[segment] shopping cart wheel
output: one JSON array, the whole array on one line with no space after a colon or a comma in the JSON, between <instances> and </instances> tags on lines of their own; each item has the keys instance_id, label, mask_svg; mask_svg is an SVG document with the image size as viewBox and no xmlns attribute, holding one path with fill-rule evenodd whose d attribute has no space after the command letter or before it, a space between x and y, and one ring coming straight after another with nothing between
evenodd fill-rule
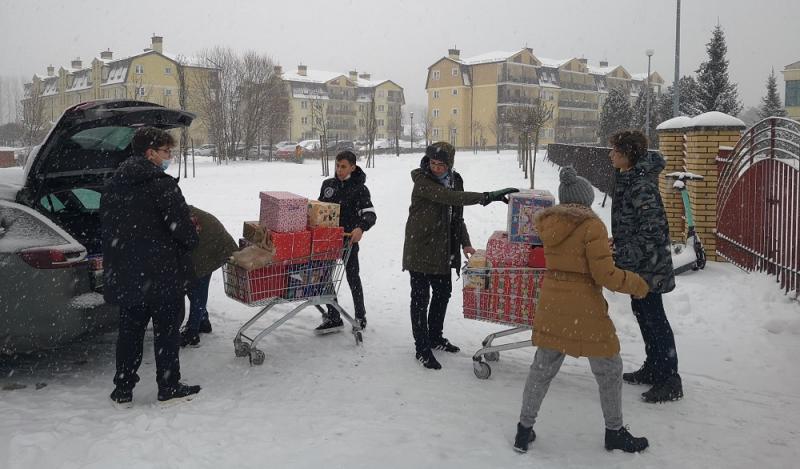
<instances>
[{"instance_id":1,"label":"shopping cart wheel","mask_svg":"<svg viewBox=\"0 0 800 469\"><path fill-rule=\"evenodd\" d=\"M247 357L250 353L250 344L239 341L234 341L235 353L235 357Z\"/></svg>"},{"instance_id":2,"label":"shopping cart wheel","mask_svg":"<svg viewBox=\"0 0 800 469\"><path fill-rule=\"evenodd\" d=\"M363 336L361 331L355 331L353 332L355 339L357 345L361 345L363 342Z\"/></svg>"},{"instance_id":3,"label":"shopping cart wheel","mask_svg":"<svg viewBox=\"0 0 800 469\"><path fill-rule=\"evenodd\" d=\"M265 360L265 354L263 351L256 349L250 349L250 361L252 365L262 365Z\"/></svg>"},{"instance_id":4,"label":"shopping cart wheel","mask_svg":"<svg viewBox=\"0 0 800 469\"><path fill-rule=\"evenodd\" d=\"M484 354L485 361L486 360L492 362L499 361L500 356L499 352L494 351L496 352L488 352Z\"/></svg>"},{"instance_id":5,"label":"shopping cart wheel","mask_svg":"<svg viewBox=\"0 0 800 469\"><path fill-rule=\"evenodd\" d=\"M480 361L473 361L473 369L475 376L479 379L488 379L491 374L491 369L488 363Z\"/></svg>"}]
</instances>

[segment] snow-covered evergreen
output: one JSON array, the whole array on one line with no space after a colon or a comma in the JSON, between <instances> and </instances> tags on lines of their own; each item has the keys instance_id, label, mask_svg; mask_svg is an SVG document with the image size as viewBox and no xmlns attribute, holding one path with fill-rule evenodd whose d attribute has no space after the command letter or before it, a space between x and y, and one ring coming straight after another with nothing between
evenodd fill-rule
<instances>
[{"instance_id":1,"label":"snow-covered evergreen","mask_svg":"<svg viewBox=\"0 0 800 469\"><path fill-rule=\"evenodd\" d=\"M628 128L631 126L633 116L632 109L625 91L619 88L612 88L609 92L607 98L603 104L600 119L600 132L601 144L605 144L611 135L620 130Z\"/></svg>"},{"instance_id":2,"label":"snow-covered evergreen","mask_svg":"<svg viewBox=\"0 0 800 469\"><path fill-rule=\"evenodd\" d=\"M693 76L682 76L679 81L679 115L693 117L702 113L698 101L698 95L699 91L697 82ZM673 112L673 98L674 88L671 84L666 91L659 96L657 104L657 121L662 122L674 117Z\"/></svg>"},{"instance_id":3,"label":"snow-covered evergreen","mask_svg":"<svg viewBox=\"0 0 800 469\"><path fill-rule=\"evenodd\" d=\"M724 33L720 25L716 25L710 41L706 46L708 60L702 62L697 72L698 92L698 101L701 112L718 111L734 116L738 115L742 108L742 104L738 97L737 85L730 81L728 73L727 47Z\"/></svg>"},{"instance_id":4,"label":"snow-covered evergreen","mask_svg":"<svg viewBox=\"0 0 800 469\"><path fill-rule=\"evenodd\" d=\"M767 80L767 94L762 99L762 103L759 109L759 117L762 119L769 117L785 117L787 114L781 103L780 95L777 89L776 79L773 68Z\"/></svg>"}]
</instances>

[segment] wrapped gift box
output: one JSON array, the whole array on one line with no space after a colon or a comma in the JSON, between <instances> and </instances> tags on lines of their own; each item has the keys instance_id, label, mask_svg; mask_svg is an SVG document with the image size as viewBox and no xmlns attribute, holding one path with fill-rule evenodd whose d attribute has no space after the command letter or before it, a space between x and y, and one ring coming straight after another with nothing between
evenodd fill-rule
<instances>
[{"instance_id":1,"label":"wrapped gift box","mask_svg":"<svg viewBox=\"0 0 800 469\"><path fill-rule=\"evenodd\" d=\"M491 266L495 268L510 267L526 267L529 260L529 245L510 242L507 232L501 231L495 231L489 239L487 244L486 255L487 261L491 263Z\"/></svg>"},{"instance_id":2,"label":"wrapped gift box","mask_svg":"<svg viewBox=\"0 0 800 469\"><path fill-rule=\"evenodd\" d=\"M486 250L478 249L469 259L467 263L467 267L472 268L490 268L491 266L486 257Z\"/></svg>"},{"instance_id":3,"label":"wrapped gift box","mask_svg":"<svg viewBox=\"0 0 800 469\"><path fill-rule=\"evenodd\" d=\"M545 271L541 269L516 269L508 271L496 270L492 271L489 289L486 293L489 297L490 308L494 316L493 320L500 322L511 324L528 325L533 326L533 320Z\"/></svg>"},{"instance_id":4,"label":"wrapped gift box","mask_svg":"<svg viewBox=\"0 0 800 469\"><path fill-rule=\"evenodd\" d=\"M287 267L287 286L283 298L290 299L298 299L306 297L305 290L308 283L309 273L309 263L303 263L301 264L292 264Z\"/></svg>"},{"instance_id":5,"label":"wrapped gift box","mask_svg":"<svg viewBox=\"0 0 800 469\"><path fill-rule=\"evenodd\" d=\"M330 203L313 200L309 200L308 204L307 223L308 227L312 228L319 227L339 227L340 205L336 203Z\"/></svg>"},{"instance_id":6,"label":"wrapped gift box","mask_svg":"<svg viewBox=\"0 0 800 469\"><path fill-rule=\"evenodd\" d=\"M341 257L343 245L344 228L338 227L317 227L311 229L311 242L312 260L335 260Z\"/></svg>"},{"instance_id":7,"label":"wrapped gift box","mask_svg":"<svg viewBox=\"0 0 800 469\"><path fill-rule=\"evenodd\" d=\"M288 263L288 261L300 259L308 257L311 253L312 240L310 231L305 230L294 232L281 232L269 231L265 244L266 248L272 255L275 262L283 262Z\"/></svg>"},{"instance_id":8,"label":"wrapped gift box","mask_svg":"<svg viewBox=\"0 0 800 469\"><path fill-rule=\"evenodd\" d=\"M243 238L250 242L250 244L256 245L262 247L266 246L267 231L266 227L260 225L258 221L245 221L243 224L243 230L242 234Z\"/></svg>"},{"instance_id":9,"label":"wrapped gift box","mask_svg":"<svg viewBox=\"0 0 800 469\"><path fill-rule=\"evenodd\" d=\"M529 253L528 267L535 268L546 268L546 262L544 252L544 248L541 246L532 246Z\"/></svg>"},{"instance_id":10,"label":"wrapped gift box","mask_svg":"<svg viewBox=\"0 0 800 469\"><path fill-rule=\"evenodd\" d=\"M287 284L286 266L278 264L272 264L264 267L248 270L243 267L229 263L224 266L226 272L225 291L228 296L246 303L251 303L270 298L284 296Z\"/></svg>"},{"instance_id":11,"label":"wrapped gift box","mask_svg":"<svg viewBox=\"0 0 800 469\"><path fill-rule=\"evenodd\" d=\"M335 261L313 261L301 264L296 264L288 266L287 275L287 286L284 298L289 299L297 299L318 296L327 294L333 296L332 276L336 265Z\"/></svg>"},{"instance_id":12,"label":"wrapped gift box","mask_svg":"<svg viewBox=\"0 0 800 469\"><path fill-rule=\"evenodd\" d=\"M549 191L543 190L524 190L517 193L510 194L508 208L508 226L507 228L509 239L512 243L521 243L541 245L541 240L534 227L533 218L535 212L542 209L555 205L555 198Z\"/></svg>"},{"instance_id":13,"label":"wrapped gift box","mask_svg":"<svg viewBox=\"0 0 800 469\"><path fill-rule=\"evenodd\" d=\"M260 192L261 206L259 224L274 232L296 232L306 229L308 206L308 199L304 197L288 192Z\"/></svg>"},{"instance_id":14,"label":"wrapped gift box","mask_svg":"<svg viewBox=\"0 0 800 469\"><path fill-rule=\"evenodd\" d=\"M487 316L491 316L489 309L489 301L490 297L484 293L481 289L469 288L465 287L463 290L463 313L465 318L472 319L483 319Z\"/></svg>"}]
</instances>

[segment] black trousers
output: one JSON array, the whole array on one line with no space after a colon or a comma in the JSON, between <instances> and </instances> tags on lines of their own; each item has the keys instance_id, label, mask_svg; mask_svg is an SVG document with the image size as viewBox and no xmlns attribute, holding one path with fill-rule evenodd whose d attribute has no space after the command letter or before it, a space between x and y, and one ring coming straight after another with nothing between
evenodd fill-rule
<instances>
[{"instance_id":1,"label":"black trousers","mask_svg":"<svg viewBox=\"0 0 800 469\"><path fill-rule=\"evenodd\" d=\"M430 350L432 341L442 338L444 321L447 307L451 295L452 287L451 274L437 275L410 271L411 293L410 313L411 317L412 331L417 352Z\"/></svg>"},{"instance_id":2,"label":"black trousers","mask_svg":"<svg viewBox=\"0 0 800 469\"><path fill-rule=\"evenodd\" d=\"M184 315L184 304L182 295L171 300L165 300L156 304L143 304L120 307L120 321L116 352L116 371L113 382L119 388L132 389L140 379L137 372L142 360L144 337L148 323L152 318L154 335L154 349L157 374L156 379L159 389L171 387L177 384L180 379L179 348L180 340L179 328Z\"/></svg>"},{"instance_id":3,"label":"black trousers","mask_svg":"<svg viewBox=\"0 0 800 469\"><path fill-rule=\"evenodd\" d=\"M633 312L637 320L645 344L646 358L644 366L653 373L654 381L659 384L671 376L678 373L678 361L673 332L664 310L662 299L662 294L650 292L644 299L632 299L631 303Z\"/></svg>"},{"instance_id":4,"label":"black trousers","mask_svg":"<svg viewBox=\"0 0 800 469\"><path fill-rule=\"evenodd\" d=\"M346 277L351 293L353 299L355 318L360 319L365 318L366 314L363 291L360 275L360 267L358 254L359 254L359 243L353 243L349 257L345 269ZM328 306L328 318L334 319L339 318L339 313L333 308Z\"/></svg>"}]
</instances>

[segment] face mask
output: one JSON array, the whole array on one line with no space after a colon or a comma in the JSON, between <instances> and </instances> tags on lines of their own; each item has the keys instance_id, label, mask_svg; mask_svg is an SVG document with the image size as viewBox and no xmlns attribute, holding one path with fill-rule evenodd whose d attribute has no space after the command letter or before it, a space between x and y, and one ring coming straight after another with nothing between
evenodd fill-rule
<instances>
[{"instance_id":1,"label":"face mask","mask_svg":"<svg viewBox=\"0 0 800 469\"><path fill-rule=\"evenodd\" d=\"M161 162L161 166L162 170L166 171L170 165L171 161L172 160L164 160Z\"/></svg>"}]
</instances>

